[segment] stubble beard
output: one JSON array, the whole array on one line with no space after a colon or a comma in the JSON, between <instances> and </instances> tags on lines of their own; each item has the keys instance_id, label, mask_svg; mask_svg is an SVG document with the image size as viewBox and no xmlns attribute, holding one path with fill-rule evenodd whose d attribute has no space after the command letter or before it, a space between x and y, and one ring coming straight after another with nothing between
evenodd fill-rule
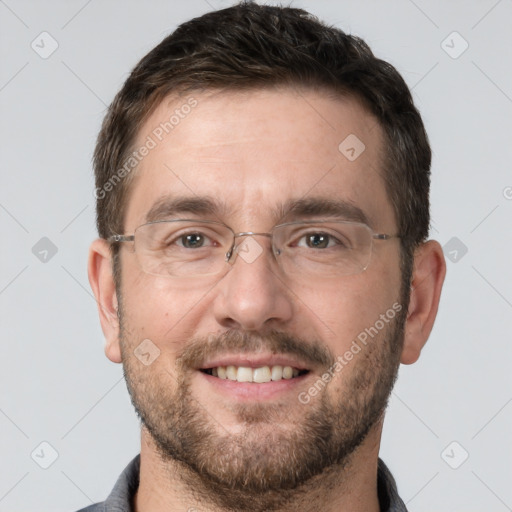
<instances>
[{"instance_id":1,"label":"stubble beard","mask_svg":"<svg viewBox=\"0 0 512 512\"><path fill-rule=\"evenodd\" d=\"M250 404L231 406L231 412L239 426L236 433L229 432L208 413L207 405L192 395L190 382L191 370L177 366L173 373L164 369L159 375L142 365L132 354L137 342L130 338L123 313L120 309L122 358L125 378L132 402L143 426L150 435L159 456L197 497L207 500L222 509L253 512L277 510L328 474L342 475L356 449L364 440L370 431L382 418L397 375L402 344L405 315L400 314L375 336L333 380L344 379L341 396L332 396L328 386L307 404L296 403L292 410L294 422L283 422L283 408L278 404ZM318 345L276 331L257 337L231 331L213 341L213 345L243 350L269 348L276 352L281 347L291 348ZM211 340L194 340L194 346L212 345ZM333 356L326 350L323 361L333 360Z\"/></svg>"}]
</instances>

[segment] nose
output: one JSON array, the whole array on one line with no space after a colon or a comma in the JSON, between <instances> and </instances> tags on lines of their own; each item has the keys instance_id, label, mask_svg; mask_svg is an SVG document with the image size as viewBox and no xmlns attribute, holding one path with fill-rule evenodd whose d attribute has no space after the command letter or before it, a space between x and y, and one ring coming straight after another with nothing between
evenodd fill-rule
<instances>
[{"instance_id":1,"label":"nose","mask_svg":"<svg viewBox=\"0 0 512 512\"><path fill-rule=\"evenodd\" d=\"M294 304L292 299L293 295L280 271L272 253L270 240L254 233L236 239L235 253L230 256L232 265L229 271L218 284L218 294L215 300L214 313L218 323L227 328L254 331L279 326L293 319Z\"/></svg>"}]
</instances>

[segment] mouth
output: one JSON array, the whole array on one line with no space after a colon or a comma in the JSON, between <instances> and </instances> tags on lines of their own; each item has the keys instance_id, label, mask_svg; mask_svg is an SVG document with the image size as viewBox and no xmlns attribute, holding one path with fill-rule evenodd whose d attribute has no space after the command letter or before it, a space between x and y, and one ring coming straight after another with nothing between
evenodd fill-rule
<instances>
[{"instance_id":1,"label":"mouth","mask_svg":"<svg viewBox=\"0 0 512 512\"><path fill-rule=\"evenodd\" d=\"M261 354L241 353L237 354L227 354L204 362L201 367L196 368L198 375L202 377L201 381L215 393L221 395L225 399L251 403L255 401L284 399L287 394L296 393L305 386L305 382L315 369L294 356L285 354Z\"/></svg>"},{"instance_id":2,"label":"mouth","mask_svg":"<svg viewBox=\"0 0 512 512\"><path fill-rule=\"evenodd\" d=\"M219 379L235 381L241 383L247 383L262 384L274 381L289 380L300 377L310 372L306 369L302 369L287 365L265 365L257 367L228 365L226 366L217 366L209 368L200 369L200 371L206 374Z\"/></svg>"}]
</instances>

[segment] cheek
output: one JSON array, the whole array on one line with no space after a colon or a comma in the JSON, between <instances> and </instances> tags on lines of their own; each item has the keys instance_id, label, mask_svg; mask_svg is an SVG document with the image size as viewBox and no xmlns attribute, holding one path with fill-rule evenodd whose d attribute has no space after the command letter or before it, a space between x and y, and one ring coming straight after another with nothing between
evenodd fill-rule
<instances>
[{"instance_id":1,"label":"cheek","mask_svg":"<svg viewBox=\"0 0 512 512\"><path fill-rule=\"evenodd\" d=\"M123 292L123 306L124 324L131 344L135 344L139 340L149 339L158 346L162 353L171 354L178 352L183 346L195 333L198 323L198 317L201 313L202 303L206 300L209 288L202 286L194 285L194 282L185 280L179 281L148 275L141 271L136 266L130 276L124 281Z\"/></svg>"},{"instance_id":2,"label":"cheek","mask_svg":"<svg viewBox=\"0 0 512 512\"><path fill-rule=\"evenodd\" d=\"M373 270L354 276L350 276L334 281L318 284L318 287L309 289L303 288L296 290L297 299L301 304L300 308L315 327L315 332L323 338L335 355L343 354L351 346L352 342L361 333L375 324L384 315L391 310L392 315L400 297L400 276L398 270L391 266L380 268L375 265Z\"/></svg>"}]
</instances>

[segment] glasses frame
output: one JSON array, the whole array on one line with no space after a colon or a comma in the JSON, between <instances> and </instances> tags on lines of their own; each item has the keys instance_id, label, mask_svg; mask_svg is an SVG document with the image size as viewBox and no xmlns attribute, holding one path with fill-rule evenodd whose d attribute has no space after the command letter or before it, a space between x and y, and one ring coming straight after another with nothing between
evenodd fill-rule
<instances>
[{"instance_id":1,"label":"glasses frame","mask_svg":"<svg viewBox=\"0 0 512 512\"><path fill-rule=\"evenodd\" d=\"M275 225L270 232L254 232L250 231L237 233L228 225L218 221L196 219L180 218L178 219L168 219L152 221L141 225L137 227L132 235L120 234L115 234L108 237L105 241L112 243L134 242L134 252L136 252L135 245L135 237L138 229L148 225L177 222L194 222L200 224L211 224L220 225L228 229L233 235L233 242L229 250L225 255L225 262L230 262L237 246L235 239L246 236L263 236L271 238L272 251L275 256L281 255L281 250L275 248L274 243L274 232L277 228L294 225L301 225L327 223L359 225L363 226L368 229L371 234L370 258L367 265L358 273L364 272L369 266L373 252L373 240L385 241L397 238L401 238L401 234L396 234L376 233L365 223L353 221L330 219L319 219L296 221L289 222ZM141 265L142 270L145 272Z\"/></svg>"}]
</instances>

